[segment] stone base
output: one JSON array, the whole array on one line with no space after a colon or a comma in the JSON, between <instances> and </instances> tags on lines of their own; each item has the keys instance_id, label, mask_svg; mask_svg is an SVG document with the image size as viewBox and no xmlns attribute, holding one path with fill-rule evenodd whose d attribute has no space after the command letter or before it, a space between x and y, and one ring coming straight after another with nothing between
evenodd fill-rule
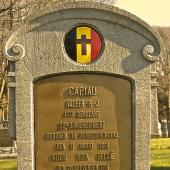
<instances>
[{"instance_id":1,"label":"stone base","mask_svg":"<svg viewBox=\"0 0 170 170\"><path fill-rule=\"evenodd\" d=\"M8 133L8 129L0 129L0 147L12 147L13 143L11 138L10 138Z\"/></svg>"},{"instance_id":2,"label":"stone base","mask_svg":"<svg viewBox=\"0 0 170 170\"><path fill-rule=\"evenodd\" d=\"M158 138L160 138L162 136L158 134L151 134L151 139Z\"/></svg>"}]
</instances>

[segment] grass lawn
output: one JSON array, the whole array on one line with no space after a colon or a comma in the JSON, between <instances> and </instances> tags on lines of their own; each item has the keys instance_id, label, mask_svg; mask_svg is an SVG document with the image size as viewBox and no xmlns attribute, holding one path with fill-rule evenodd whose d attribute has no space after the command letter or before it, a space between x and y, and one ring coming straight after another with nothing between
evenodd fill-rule
<instances>
[{"instance_id":1,"label":"grass lawn","mask_svg":"<svg viewBox=\"0 0 170 170\"><path fill-rule=\"evenodd\" d=\"M151 170L170 170L170 137L169 139L167 138L163 138L159 139L152 139L151 144Z\"/></svg>"},{"instance_id":2,"label":"grass lawn","mask_svg":"<svg viewBox=\"0 0 170 170\"><path fill-rule=\"evenodd\" d=\"M15 159L1 159L0 162L0 170L17 170L17 164Z\"/></svg>"}]
</instances>

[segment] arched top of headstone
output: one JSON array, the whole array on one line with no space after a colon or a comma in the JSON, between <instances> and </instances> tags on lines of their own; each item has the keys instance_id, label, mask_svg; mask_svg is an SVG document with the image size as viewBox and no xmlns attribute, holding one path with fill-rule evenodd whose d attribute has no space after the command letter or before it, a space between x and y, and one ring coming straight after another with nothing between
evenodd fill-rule
<instances>
[{"instance_id":1,"label":"arched top of headstone","mask_svg":"<svg viewBox=\"0 0 170 170\"><path fill-rule=\"evenodd\" d=\"M89 19L104 20L108 22L113 22L117 24L122 25L142 35L152 43L146 45L143 49L143 55L147 60L152 61L156 61L163 57L164 46L162 40L159 35L152 27L142 20L136 16L124 10L114 6L116 0L105 0L100 2L97 0L79 0L77 1L63 0L58 2L50 4L50 3L44 6L39 7L39 9L35 8L31 15L25 20L20 29L13 34L8 41L6 45L5 51L7 56L7 59L13 61L17 61L22 58L25 54L24 47L20 44L16 42L16 38L17 39L24 34L41 26L48 23L58 21L72 19ZM94 16L93 13L85 16L83 15L77 16L76 10L82 11L84 10L88 10L92 9L99 12L99 15ZM72 10L72 14L70 17L67 11L69 11ZM127 24L126 19L130 22ZM56 15L56 17L53 16ZM43 17L46 16L46 18Z\"/></svg>"}]
</instances>

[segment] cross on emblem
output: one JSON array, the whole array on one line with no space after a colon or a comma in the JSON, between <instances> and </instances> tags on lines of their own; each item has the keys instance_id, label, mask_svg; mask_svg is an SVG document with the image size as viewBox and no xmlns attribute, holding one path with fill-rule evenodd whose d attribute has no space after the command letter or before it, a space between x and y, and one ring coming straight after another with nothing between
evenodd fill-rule
<instances>
[{"instance_id":1,"label":"cross on emblem","mask_svg":"<svg viewBox=\"0 0 170 170\"><path fill-rule=\"evenodd\" d=\"M77 44L81 44L82 46L82 55L87 55L87 44L90 44L91 42L91 40L90 39L86 39L86 35L81 35L81 39L77 39L76 43L77 41Z\"/></svg>"},{"instance_id":2,"label":"cross on emblem","mask_svg":"<svg viewBox=\"0 0 170 170\"><path fill-rule=\"evenodd\" d=\"M97 30L91 27L83 25L79 25L81 26L77 26L71 29L66 35L64 43L66 52L69 57L70 58L77 63L86 64L90 63L96 60L101 54L103 47L103 43L101 35L97 31Z\"/></svg>"}]
</instances>

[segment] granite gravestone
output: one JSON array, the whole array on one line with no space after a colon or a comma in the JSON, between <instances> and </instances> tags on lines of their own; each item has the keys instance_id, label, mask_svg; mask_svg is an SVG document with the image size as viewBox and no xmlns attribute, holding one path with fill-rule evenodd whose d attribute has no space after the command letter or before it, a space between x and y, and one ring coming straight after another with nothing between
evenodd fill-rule
<instances>
[{"instance_id":1,"label":"granite gravestone","mask_svg":"<svg viewBox=\"0 0 170 170\"><path fill-rule=\"evenodd\" d=\"M151 75L155 74L156 68L156 61L160 60L163 54L164 47L159 36L148 24L131 14L114 6L107 1L103 3L95 1L69 1L65 0L58 3L49 5L41 10L32 14L25 22L20 29L13 34L6 44L6 53L10 66L10 70L9 75L10 79L9 90L11 103L9 107L9 113L16 113L16 129L18 153L18 169L31 170L112 170L150 170L150 141L152 101L153 101L151 88L152 82ZM15 129L11 125L11 136L15 136Z\"/></svg>"}]
</instances>

